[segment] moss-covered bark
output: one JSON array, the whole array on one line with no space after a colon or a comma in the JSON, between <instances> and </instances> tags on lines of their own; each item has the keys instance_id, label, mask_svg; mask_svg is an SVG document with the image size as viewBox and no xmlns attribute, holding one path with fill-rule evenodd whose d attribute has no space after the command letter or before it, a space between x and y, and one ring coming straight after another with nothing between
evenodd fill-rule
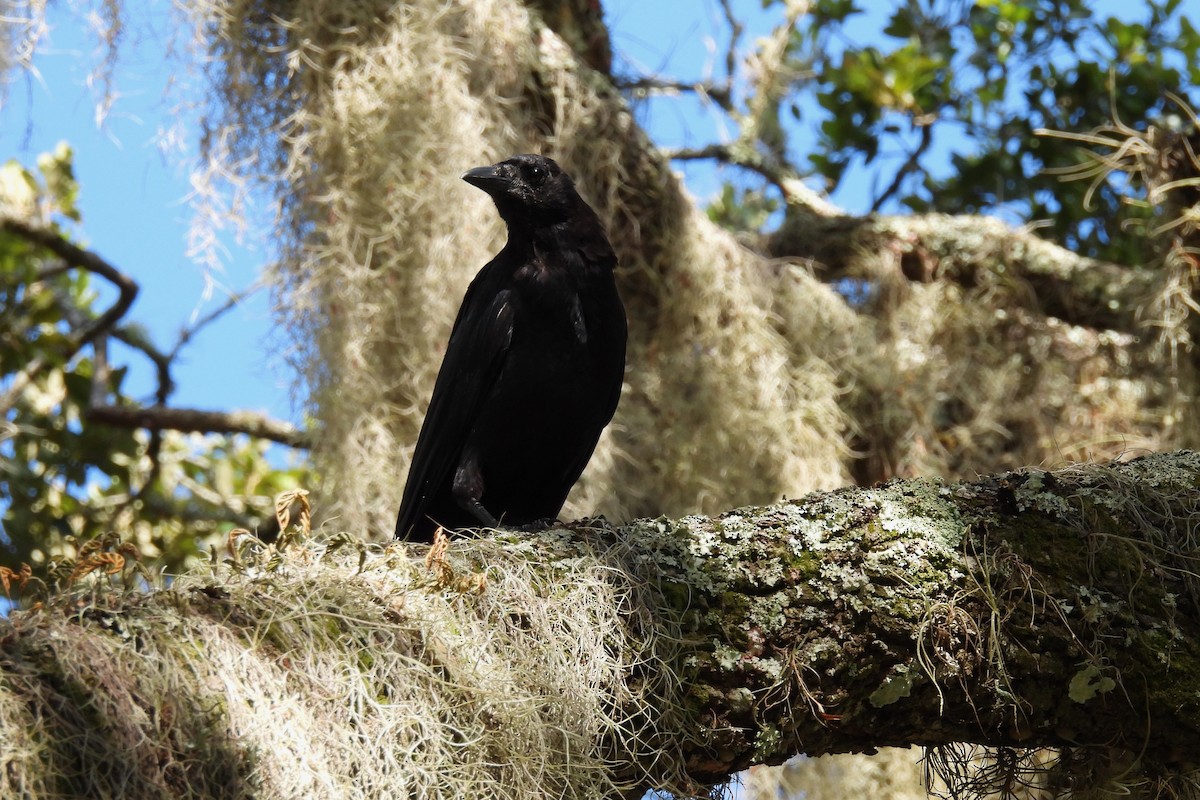
<instances>
[{"instance_id":1,"label":"moss-covered bark","mask_svg":"<svg viewBox=\"0 0 1200 800\"><path fill-rule=\"evenodd\" d=\"M533 796L601 797L654 784L689 790L756 763L776 763L794 754L864 751L887 745L971 742L1014 748L1058 747L1069 753L1059 772L1094 783L1133 766L1128 776L1186 776L1200 757L1200 612L1195 564L1200 455L1185 451L1111 466L1011 473L954 485L922 480L831 492L713 517L643 520L620 528L589 522L543 532L456 539L447 550L395 545L332 553L316 547L241 553L233 569L180 577L169 589L128 595L81 583L5 620L0 631L0 739L7 768L0 778L2 796L158 796L169 786L176 797L405 796Z\"/></svg>"},{"instance_id":2,"label":"moss-covered bark","mask_svg":"<svg viewBox=\"0 0 1200 800\"><path fill-rule=\"evenodd\" d=\"M1081 256L1025 230L1014 229L995 217L935 214L904 216L858 216L804 213L800 208L766 241L765 250L779 258L812 258L823 281L847 277L869 280L947 281L971 288L987 283L1026 286L1041 312L1070 324L1125 331L1139 330L1141 323L1135 312L1154 291L1154 273Z\"/></svg>"},{"instance_id":3,"label":"moss-covered bark","mask_svg":"<svg viewBox=\"0 0 1200 800\"><path fill-rule=\"evenodd\" d=\"M686 620L683 633L696 641L678 655L689 710L699 726L698 746L688 752L690 774L713 780L754 763L783 761L795 753L865 751L887 745L975 742L994 746L1083 748L1107 763L1148 765L1170 772L1191 770L1200 758L1200 621L1195 532L1200 456L1187 452L1110 466L1009 473L957 485L903 480L872 489L846 489L769 507L737 510L712 519L693 517L674 523L637 523L624 534L678 550L674 558L661 559L663 584Z\"/></svg>"}]
</instances>

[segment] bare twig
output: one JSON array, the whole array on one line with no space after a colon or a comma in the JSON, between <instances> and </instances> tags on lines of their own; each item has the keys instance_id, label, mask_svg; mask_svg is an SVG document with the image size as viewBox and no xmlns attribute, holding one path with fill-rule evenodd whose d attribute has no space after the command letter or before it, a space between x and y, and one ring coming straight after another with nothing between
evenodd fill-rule
<instances>
[{"instance_id":1,"label":"bare twig","mask_svg":"<svg viewBox=\"0 0 1200 800\"><path fill-rule=\"evenodd\" d=\"M182 332L174 348L168 353L163 353L139 335L115 324L128 312L139 290L136 282L96 254L72 244L55 231L6 217L0 217L0 230L17 235L52 252L71 268L80 268L101 276L116 285L120 294L112 306L94 319L88 319L64 298L56 298L66 321L73 329L61 358L69 361L84 345L93 344L95 365L89 408L85 415L88 420L116 426L145 428L151 432L150 455L155 464L143 490L153 482L157 466L157 452L161 445L161 431L168 429L193 432L242 433L301 448L310 446L306 434L289 424L248 412L220 412L170 408L164 406L174 388L170 367L176 355L199 331L235 306L248 292L230 296L227 301ZM110 336L142 352L155 364L158 381L155 406L141 408L108 405L107 400L108 365L107 340ZM22 391L50 364L45 356L34 359L16 376L0 400L0 410L10 410ZM51 266L39 274L40 278L52 277L66 270Z\"/></svg>"},{"instance_id":2,"label":"bare twig","mask_svg":"<svg viewBox=\"0 0 1200 800\"><path fill-rule=\"evenodd\" d=\"M731 0L720 0L720 5L726 21L730 28L730 37L726 52L726 78L727 84L732 84L736 70L738 57L737 51L741 37L744 31L744 24L734 15L731 4Z\"/></svg>"},{"instance_id":3,"label":"bare twig","mask_svg":"<svg viewBox=\"0 0 1200 800\"><path fill-rule=\"evenodd\" d=\"M710 144L700 148L682 148L665 151L670 160L713 160L750 171L759 175L786 194L784 183L788 179L797 177L786 167L769 165L766 159L755 151L728 144Z\"/></svg>"},{"instance_id":4,"label":"bare twig","mask_svg":"<svg viewBox=\"0 0 1200 800\"><path fill-rule=\"evenodd\" d=\"M700 148L687 148L669 149L664 152L670 160L716 160L724 163L751 169L751 167L741 159L735 156L730 145L724 144L711 144ZM758 169L752 170L758 172Z\"/></svg>"},{"instance_id":5,"label":"bare twig","mask_svg":"<svg viewBox=\"0 0 1200 800\"><path fill-rule=\"evenodd\" d=\"M789 206L804 209L809 215L819 217L840 217L845 213L805 184L800 176L788 165L771 163L755 150L729 144L711 144L701 148L683 148L666 151L667 157L673 160L713 160L758 174L778 189Z\"/></svg>"},{"instance_id":6,"label":"bare twig","mask_svg":"<svg viewBox=\"0 0 1200 800\"><path fill-rule=\"evenodd\" d=\"M200 318L190 326L182 329L175 345L167 356L168 359L173 359L180 351L185 346L206 327L234 308L245 299L262 288L263 284L255 283L244 291L231 293L221 305Z\"/></svg>"},{"instance_id":7,"label":"bare twig","mask_svg":"<svg viewBox=\"0 0 1200 800\"><path fill-rule=\"evenodd\" d=\"M153 345L138 328L125 325L117 325L93 342L97 361L107 357L106 339L114 339L144 354L155 366L157 382L156 401L164 404L175 388L170 369L174 353L166 354ZM88 323L89 319L83 311L61 292L53 291L58 310L69 325L78 329ZM106 382L101 380L101 372L98 368L93 374L92 406L106 404Z\"/></svg>"},{"instance_id":8,"label":"bare twig","mask_svg":"<svg viewBox=\"0 0 1200 800\"><path fill-rule=\"evenodd\" d=\"M686 81L650 75L628 80L617 80L616 85L619 90L630 92L639 97L662 93L692 92L715 103L730 116L737 116L738 112L733 103L733 87L739 58L738 48L745 26L734 14L729 0L721 0L720 3L725 20L729 27L730 34L725 56L725 77L723 81L704 80Z\"/></svg>"},{"instance_id":9,"label":"bare twig","mask_svg":"<svg viewBox=\"0 0 1200 800\"><path fill-rule=\"evenodd\" d=\"M874 201L871 208L871 213L877 213L886 202L899 191L904 179L919 168L921 157L926 153L932 142L933 127L931 123L920 125L921 137L917 146L909 155L906 161L897 171L891 183Z\"/></svg>"},{"instance_id":10,"label":"bare twig","mask_svg":"<svg viewBox=\"0 0 1200 800\"><path fill-rule=\"evenodd\" d=\"M799 20L808 10L807 3L788 4L784 22L768 37L762 41L750 64L755 76L757 92L752 96L747 110L742 112L730 106L724 106L739 127L738 139L730 143L716 143L696 148L682 148L666 152L671 160L714 160L755 173L777 189L790 208L805 215L826 218L843 216L844 212L807 185L786 156L786 143L780 140L776 126L768 126L764 121L773 117L773 106L785 92L794 74L787 63L788 43ZM726 56L727 84L731 90L738 61L737 50L744 27L735 15L730 0L720 0L721 9L731 30L729 46Z\"/></svg>"},{"instance_id":11,"label":"bare twig","mask_svg":"<svg viewBox=\"0 0 1200 800\"><path fill-rule=\"evenodd\" d=\"M668 94L684 92L693 92L704 98L710 99L728 113L733 113L731 85L727 82L717 83L710 81L685 81L654 76L645 76L634 79L617 82L617 88L623 91L628 91L639 97L655 94Z\"/></svg>"}]
</instances>

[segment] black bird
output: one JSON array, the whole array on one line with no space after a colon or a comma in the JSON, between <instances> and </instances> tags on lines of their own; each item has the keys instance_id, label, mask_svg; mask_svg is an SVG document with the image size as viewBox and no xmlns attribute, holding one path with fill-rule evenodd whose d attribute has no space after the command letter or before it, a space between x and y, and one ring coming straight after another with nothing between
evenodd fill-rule
<instances>
[{"instance_id":1,"label":"black bird","mask_svg":"<svg viewBox=\"0 0 1200 800\"><path fill-rule=\"evenodd\" d=\"M577 193L572 181L552 159L537 155L519 155L492 166L472 169L462 179L490 194L509 231L507 244L474 278L459 310L416 446L397 521L396 538L430 542L438 525L448 528L536 525L554 519L592 454L600 434L615 413L623 378L627 330L626 316L614 282L615 255L596 213Z\"/></svg>"}]
</instances>

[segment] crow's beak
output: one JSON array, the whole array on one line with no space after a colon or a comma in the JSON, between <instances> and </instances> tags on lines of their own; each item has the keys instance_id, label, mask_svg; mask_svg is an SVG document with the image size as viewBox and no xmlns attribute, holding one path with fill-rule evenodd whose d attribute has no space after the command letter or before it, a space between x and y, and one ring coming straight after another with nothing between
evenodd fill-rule
<instances>
[{"instance_id":1,"label":"crow's beak","mask_svg":"<svg viewBox=\"0 0 1200 800\"><path fill-rule=\"evenodd\" d=\"M510 182L509 177L496 166L487 166L471 169L462 175L462 179L468 183L481 189L489 194L494 195L506 189Z\"/></svg>"}]
</instances>

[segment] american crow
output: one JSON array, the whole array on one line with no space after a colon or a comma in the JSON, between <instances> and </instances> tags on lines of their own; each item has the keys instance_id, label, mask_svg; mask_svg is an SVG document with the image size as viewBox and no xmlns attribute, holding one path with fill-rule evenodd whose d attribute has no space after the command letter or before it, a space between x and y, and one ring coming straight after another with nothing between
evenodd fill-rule
<instances>
[{"instance_id":1,"label":"american crow","mask_svg":"<svg viewBox=\"0 0 1200 800\"><path fill-rule=\"evenodd\" d=\"M438 524L450 529L506 524L520 526L555 518L590 457L601 432L616 411L623 378L627 330L625 313L612 276L616 258L598 216L576 192L573 182L552 159L536 155L519 155L495 165L468 170L462 179L490 194L509 231L507 244L474 278L459 310L416 447L397 520L396 538L430 542Z\"/></svg>"}]
</instances>

